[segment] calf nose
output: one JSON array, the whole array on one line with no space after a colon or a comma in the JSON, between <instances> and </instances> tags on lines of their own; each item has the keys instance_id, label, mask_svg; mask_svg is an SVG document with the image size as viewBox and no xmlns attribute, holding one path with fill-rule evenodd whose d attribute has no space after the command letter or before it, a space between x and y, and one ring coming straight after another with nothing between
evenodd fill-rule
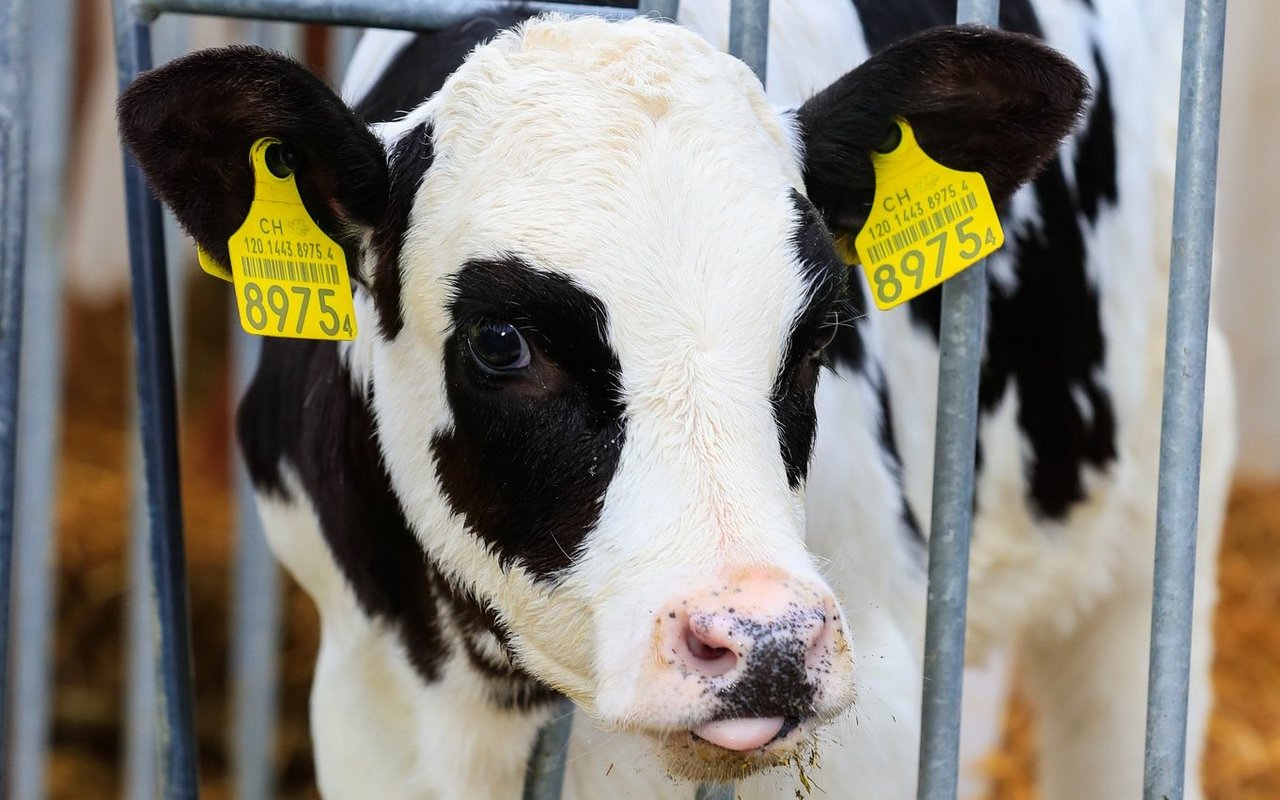
<instances>
[{"instance_id":1,"label":"calf nose","mask_svg":"<svg viewBox=\"0 0 1280 800\"><path fill-rule=\"evenodd\" d=\"M775 572L751 573L692 592L668 607L664 615L660 650L669 665L683 672L715 680L725 685L760 669L809 683L809 671L821 670L838 649L838 615L834 599L827 591Z\"/></svg>"}]
</instances>

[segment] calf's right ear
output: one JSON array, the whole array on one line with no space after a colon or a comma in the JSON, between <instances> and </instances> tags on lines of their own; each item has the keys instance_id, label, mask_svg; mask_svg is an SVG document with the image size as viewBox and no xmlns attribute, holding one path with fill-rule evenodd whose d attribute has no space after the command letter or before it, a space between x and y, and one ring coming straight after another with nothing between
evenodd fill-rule
<instances>
[{"instance_id":1,"label":"calf's right ear","mask_svg":"<svg viewBox=\"0 0 1280 800\"><path fill-rule=\"evenodd\" d=\"M282 142L284 157L294 171L299 194L315 222L333 239L353 253L362 230L375 226L382 219L388 199L388 170L383 146L370 130L318 77L286 57L255 47L230 47L197 52L141 75L119 98L118 117L122 140L136 158L154 190L201 247L221 263L228 264L227 241L246 218L254 196L254 176L250 158L251 145L262 137L274 137Z\"/></svg>"}]
</instances>

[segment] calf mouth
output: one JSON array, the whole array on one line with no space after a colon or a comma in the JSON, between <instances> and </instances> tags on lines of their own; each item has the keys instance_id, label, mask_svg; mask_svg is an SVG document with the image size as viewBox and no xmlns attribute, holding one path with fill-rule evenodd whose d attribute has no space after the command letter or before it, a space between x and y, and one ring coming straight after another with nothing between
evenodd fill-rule
<instances>
[{"instance_id":1,"label":"calf mouth","mask_svg":"<svg viewBox=\"0 0 1280 800\"><path fill-rule=\"evenodd\" d=\"M688 730L666 733L661 738L661 756L667 771L674 777L697 782L733 782L767 769L791 764L804 749L812 746L812 733L810 721L795 716L771 718L721 719L705 723Z\"/></svg>"}]
</instances>

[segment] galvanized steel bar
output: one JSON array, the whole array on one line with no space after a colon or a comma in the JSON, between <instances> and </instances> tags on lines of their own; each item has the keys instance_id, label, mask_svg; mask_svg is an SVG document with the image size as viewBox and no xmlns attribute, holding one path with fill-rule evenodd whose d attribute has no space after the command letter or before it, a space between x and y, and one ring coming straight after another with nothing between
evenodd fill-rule
<instances>
[{"instance_id":1,"label":"galvanized steel bar","mask_svg":"<svg viewBox=\"0 0 1280 800\"><path fill-rule=\"evenodd\" d=\"M1195 563L1206 361L1226 6L1226 0L1186 0L1185 19L1164 382L1144 782L1144 796L1150 800L1179 799L1183 794Z\"/></svg>"},{"instance_id":2,"label":"galvanized steel bar","mask_svg":"<svg viewBox=\"0 0 1280 800\"><path fill-rule=\"evenodd\" d=\"M29 35L29 8L25 0L0 0L0 353L0 753L5 752L3 737L7 730L7 703L13 534L19 374L22 321L23 262L25 246L30 94ZM0 787L5 786L5 759L0 758Z\"/></svg>"},{"instance_id":3,"label":"galvanized steel bar","mask_svg":"<svg viewBox=\"0 0 1280 800\"><path fill-rule=\"evenodd\" d=\"M735 800L735 792L733 784L721 785L717 784L715 785L704 785L699 787L695 796L695 800Z\"/></svg>"},{"instance_id":4,"label":"galvanized steel bar","mask_svg":"<svg viewBox=\"0 0 1280 800\"><path fill-rule=\"evenodd\" d=\"M441 28L478 14L500 11L511 6L507 0L395 0L247 0L135 0L136 11L142 19L168 12L338 25L417 30L427 30ZM613 19L626 19L635 15L635 9L588 6L535 0L521 4L534 12L557 11L569 14L604 16Z\"/></svg>"},{"instance_id":5,"label":"galvanized steel bar","mask_svg":"<svg viewBox=\"0 0 1280 800\"><path fill-rule=\"evenodd\" d=\"M523 800L559 800L562 794L566 768L567 753L573 717L574 705L566 699L556 705L553 718L539 731L527 767L526 777L522 794Z\"/></svg>"},{"instance_id":6,"label":"galvanized steel bar","mask_svg":"<svg viewBox=\"0 0 1280 800\"><path fill-rule=\"evenodd\" d=\"M157 722L157 693L154 597L151 588L146 485L143 475L140 435L131 440L128 457L131 479L129 527L130 533L127 550L127 586L125 620L125 692L123 796L126 800L154 800L158 799ZM136 402L130 407L130 431L136 433L138 429Z\"/></svg>"},{"instance_id":7,"label":"galvanized steel bar","mask_svg":"<svg viewBox=\"0 0 1280 800\"><path fill-rule=\"evenodd\" d=\"M232 716L230 749L234 776L234 796L240 800L268 800L275 795L276 730L278 721L282 590L279 568L267 544L256 510L252 484L241 458L233 458L236 514L236 540L233 603L233 633L231 663L232 687ZM239 396L250 381L257 363L261 340L240 330L238 318L231 319L233 383Z\"/></svg>"},{"instance_id":8,"label":"galvanized steel bar","mask_svg":"<svg viewBox=\"0 0 1280 800\"><path fill-rule=\"evenodd\" d=\"M129 472L131 481L129 543L127 551L129 591L126 596L126 692L123 794L126 800L154 800L159 796L157 749L158 680L155 672L156 644L154 633L155 597L149 588L151 582L150 529L147 505L147 494L136 398L131 398ZM186 262L173 256L178 251L174 244L185 239L172 215L165 211L163 221L169 304L177 380L181 382L184 326L182 322L182 301ZM190 18L175 17L156 21L151 28L153 54L163 62L187 52L189 44ZM130 361L130 374L136 374L136 363Z\"/></svg>"},{"instance_id":9,"label":"galvanized steel bar","mask_svg":"<svg viewBox=\"0 0 1280 800\"><path fill-rule=\"evenodd\" d=\"M764 84L767 68L767 54L769 19L769 0L730 0L729 52L746 63L755 73Z\"/></svg>"},{"instance_id":10,"label":"galvanized steel bar","mask_svg":"<svg viewBox=\"0 0 1280 800\"><path fill-rule=\"evenodd\" d=\"M974 480L978 409L978 391L987 301L986 261L975 264L943 285L939 341L940 357L928 577L928 605L926 623L918 795L921 800L954 800L957 790L969 551L974 503ZM999 0L959 0L956 22L998 26Z\"/></svg>"},{"instance_id":11,"label":"galvanized steel bar","mask_svg":"<svg viewBox=\"0 0 1280 800\"><path fill-rule=\"evenodd\" d=\"M184 800L198 795L197 766L177 443L177 419L175 382L161 208L149 191L137 164L126 154L125 173L133 296L133 312L138 398L150 527L151 582L156 618L152 621L158 681L157 718L160 790L162 797ZM135 7L126 0L115 0L115 28L118 75L121 90L151 64L150 30L146 20L135 17Z\"/></svg>"},{"instance_id":12,"label":"galvanized steel bar","mask_svg":"<svg viewBox=\"0 0 1280 800\"><path fill-rule=\"evenodd\" d=\"M28 213L19 407L16 516L13 568L14 636L8 791L11 798L45 797L46 760L50 729L56 525L55 502L62 368L62 303L64 191L69 125L72 54L67 44L72 30L71 0L45 0L30 9L32 75L30 116Z\"/></svg>"},{"instance_id":13,"label":"galvanized steel bar","mask_svg":"<svg viewBox=\"0 0 1280 800\"><path fill-rule=\"evenodd\" d=\"M235 794L237 800L268 800L275 795L275 765L281 635L281 583L279 569L268 546L257 513L252 483L236 446L231 442L236 512L231 663L232 709L229 749L231 753ZM233 311L227 320L231 330L231 358L235 396L242 396L250 381L258 361L262 340L241 330L237 315ZM300 48L300 29L295 25L255 22L248 25L247 39L255 44L296 55Z\"/></svg>"},{"instance_id":14,"label":"galvanized steel bar","mask_svg":"<svg viewBox=\"0 0 1280 800\"><path fill-rule=\"evenodd\" d=\"M679 0L640 0L637 9L637 14L651 16L674 21L678 18Z\"/></svg>"}]
</instances>

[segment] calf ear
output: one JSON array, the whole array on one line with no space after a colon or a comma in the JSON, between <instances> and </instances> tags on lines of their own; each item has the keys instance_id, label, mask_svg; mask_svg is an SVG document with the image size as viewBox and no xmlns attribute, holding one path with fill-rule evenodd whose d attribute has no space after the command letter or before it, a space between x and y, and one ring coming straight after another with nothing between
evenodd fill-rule
<instances>
[{"instance_id":1,"label":"calf ear","mask_svg":"<svg viewBox=\"0 0 1280 800\"><path fill-rule=\"evenodd\" d=\"M869 153L891 141L895 116L908 119L922 148L938 162L954 169L981 172L997 205L1005 202L1020 185L1035 176L1077 122L1089 90L1083 74L1063 56L1032 37L973 27L938 28L891 45L806 102L796 115L804 151L803 169L807 193L835 230L854 233L862 227L874 198L875 180Z\"/></svg>"},{"instance_id":2,"label":"calf ear","mask_svg":"<svg viewBox=\"0 0 1280 800\"><path fill-rule=\"evenodd\" d=\"M384 149L369 129L318 77L288 58L255 47L229 47L198 52L141 75L121 96L117 110L122 140L134 154L155 191L202 248L223 264L229 263L227 241L246 218L254 195L254 177L249 155L252 144L263 136L280 139L293 169L301 198L318 225L352 254L361 229L378 224L388 200L388 174Z\"/></svg>"}]
</instances>

